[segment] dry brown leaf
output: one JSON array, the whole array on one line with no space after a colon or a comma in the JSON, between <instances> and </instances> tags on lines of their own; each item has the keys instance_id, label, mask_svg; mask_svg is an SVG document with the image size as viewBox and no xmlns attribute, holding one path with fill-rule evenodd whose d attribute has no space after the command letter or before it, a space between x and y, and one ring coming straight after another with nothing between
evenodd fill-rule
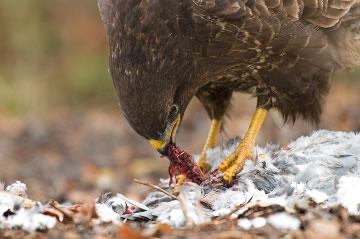
<instances>
[{"instance_id":1,"label":"dry brown leaf","mask_svg":"<svg viewBox=\"0 0 360 239\"><path fill-rule=\"evenodd\" d=\"M52 206L57 210L64 214L65 216L66 217L71 219L76 223L81 223L90 221L93 218L98 218L98 216L95 209L95 201L91 202L92 203L77 204L70 207L62 205L55 201L48 203Z\"/></svg>"},{"instance_id":2,"label":"dry brown leaf","mask_svg":"<svg viewBox=\"0 0 360 239\"><path fill-rule=\"evenodd\" d=\"M127 225L126 224L122 224L122 225L118 227L118 238L121 239L144 239L147 237L144 237L140 231L136 231L132 229Z\"/></svg>"},{"instance_id":3,"label":"dry brown leaf","mask_svg":"<svg viewBox=\"0 0 360 239\"><path fill-rule=\"evenodd\" d=\"M166 235L170 235L174 232L168 224L158 224L157 226L153 227L146 228L143 232L143 235L146 237L160 237Z\"/></svg>"},{"instance_id":4,"label":"dry brown leaf","mask_svg":"<svg viewBox=\"0 0 360 239\"><path fill-rule=\"evenodd\" d=\"M54 208L49 208L42 212L43 215L47 215L49 216L56 217L56 218L59 222L63 222L64 216L64 214L60 211Z\"/></svg>"},{"instance_id":5,"label":"dry brown leaf","mask_svg":"<svg viewBox=\"0 0 360 239\"><path fill-rule=\"evenodd\" d=\"M310 223L309 224L305 231L305 237L309 239L319 239L323 238L330 239L334 239L343 238L340 234L340 226L338 222L334 220L330 220L320 219L319 220L315 220Z\"/></svg>"}]
</instances>

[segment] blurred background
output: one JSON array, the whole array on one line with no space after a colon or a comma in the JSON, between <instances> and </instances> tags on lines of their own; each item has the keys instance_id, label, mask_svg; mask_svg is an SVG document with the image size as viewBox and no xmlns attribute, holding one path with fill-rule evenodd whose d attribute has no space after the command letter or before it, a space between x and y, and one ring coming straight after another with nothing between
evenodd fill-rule
<instances>
[{"instance_id":1,"label":"blurred background","mask_svg":"<svg viewBox=\"0 0 360 239\"><path fill-rule=\"evenodd\" d=\"M8 184L20 180L27 184L30 198L44 201L51 198L60 201L82 202L93 199L103 191L119 192L139 201L149 189L141 185L133 184L132 179L137 178L156 184L160 177L167 177L168 160L160 157L147 141L135 134L124 119L119 108L108 70L108 51L107 38L99 16L96 1L82 0L0 0L0 180ZM261 145L268 143L284 145L302 135L309 135L314 129L321 128L333 130L360 131L360 89L359 70L339 73L332 82L332 88L327 100L321 124L315 127L299 121L295 125L283 124L278 113L274 111L267 117L257 141ZM193 154L199 154L206 138L210 122L198 101L194 99L188 109L177 137L177 145ZM247 95L238 94L233 101L233 108L219 144L236 135L243 135L249 124L256 102Z\"/></svg>"}]
</instances>

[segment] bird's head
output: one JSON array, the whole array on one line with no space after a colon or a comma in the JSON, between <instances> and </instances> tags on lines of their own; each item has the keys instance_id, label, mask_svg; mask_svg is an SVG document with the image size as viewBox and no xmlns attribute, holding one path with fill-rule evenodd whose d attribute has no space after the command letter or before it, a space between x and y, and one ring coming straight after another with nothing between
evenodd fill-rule
<instances>
[{"instance_id":1,"label":"bird's head","mask_svg":"<svg viewBox=\"0 0 360 239\"><path fill-rule=\"evenodd\" d=\"M115 37L110 39L110 68L114 85L116 90L119 102L125 117L136 132L147 139L161 154L166 154L168 144L172 142L176 135L176 131L182 120L187 106L191 99L196 93L198 89L198 81L193 80L196 73L194 65L194 60L193 53L179 44L184 44L183 39L166 35L141 34L137 39L138 31L131 31L122 34L119 38ZM156 31L155 27L152 31Z\"/></svg>"},{"instance_id":2,"label":"bird's head","mask_svg":"<svg viewBox=\"0 0 360 239\"><path fill-rule=\"evenodd\" d=\"M193 33L191 1L148 1L144 0L130 1L125 0L113 1L100 0L99 4L102 17L109 36L110 50L110 70L121 108L129 123L136 132L147 139L160 153L165 154L167 150L167 145L171 143L182 120L186 107L199 88L199 81L193 81L197 76L195 55L199 55L201 49L198 45L198 41L194 40Z\"/></svg>"},{"instance_id":3,"label":"bird's head","mask_svg":"<svg viewBox=\"0 0 360 239\"><path fill-rule=\"evenodd\" d=\"M133 78L130 73L120 77L113 77L117 92L119 102L125 117L133 129L140 135L147 139L156 150L166 156L167 148L170 143L175 144L175 138L177 130L183 118L184 113L189 102L195 93L193 89L188 87L186 81L182 75L177 77L170 77L164 72L160 75L153 76L148 72L141 69L137 69L138 73ZM171 71L171 67L167 70ZM182 82L185 85L181 86Z\"/></svg>"}]
</instances>

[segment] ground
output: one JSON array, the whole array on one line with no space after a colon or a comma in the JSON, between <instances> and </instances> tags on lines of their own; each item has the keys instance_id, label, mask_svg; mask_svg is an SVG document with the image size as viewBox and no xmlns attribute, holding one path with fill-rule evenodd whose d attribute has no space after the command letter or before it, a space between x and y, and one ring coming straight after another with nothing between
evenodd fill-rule
<instances>
[{"instance_id":1,"label":"ground","mask_svg":"<svg viewBox=\"0 0 360 239\"><path fill-rule=\"evenodd\" d=\"M139 178L154 184L158 183L159 178L167 176L168 163L166 159L160 158L156 151L143 139L136 135L126 123L119 112L93 109L85 112L58 111L51 114L44 118L22 118L7 114L0 115L0 154L1 180L8 184L20 180L27 184L29 198L46 203L51 199L61 202L83 203L91 201L105 191L119 192L136 201L141 201L151 189L133 182L133 178ZM351 86L341 83L336 83L328 99L322 123L319 127L349 131L359 131L360 110L355 105L360 101L358 93L359 85ZM301 230L290 234L297 238L308 238L310 234L323 227L322 223L334 231L336 235L356 238L360 230L359 219L355 217L349 217L341 208L321 210L321 205L314 205L297 213L303 224ZM19 230L6 230L1 232L3 238L115 238L122 233L130 233L130 238L144 232L141 223L130 223L130 229L125 226L119 228L109 227L105 231L93 230L87 223L79 225L70 221L66 224L58 223L56 227L48 231L27 234ZM215 237L250 237L255 235L260 238L272 235L282 235L287 233L269 226L244 232L236 226L236 221L227 219L216 220L210 224L183 229L171 230L173 234L169 235L159 229L165 238L181 236L195 238L210 234ZM194 102L187 112L177 144L193 153L199 152L206 133L209 121L203 111L199 111L200 103ZM273 113L268 118L258 140L260 145L264 145L267 141L278 142L284 146L291 140L301 135L309 134L314 128L302 123L282 126L277 114ZM244 131L249 120L254 102L247 103L244 107L237 107L248 100L248 96L238 96L234 102L234 110L225 130L225 139Z\"/></svg>"},{"instance_id":2,"label":"ground","mask_svg":"<svg viewBox=\"0 0 360 239\"><path fill-rule=\"evenodd\" d=\"M108 70L108 45L106 35L98 13L96 1L79 0L75 2L71 0L43 0L25 1L1 0L0 5L0 181L10 184L19 179L27 185L29 198L45 203L52 199L61 202L83 203L91 201L105 191L119 192L131 199L141 202L151 189L133 182L134 177L155 184L159 183L159 178L167 176L168 163L166 159L161 159L158 154L145 140L136 135L125 121L120 112ZM321 123L317 128L302 122L291 125L283 125L280 116L272 111L266 119L257 141L261 145L271 142L285 146L291 141L302 135L308 135L316 128L346 131L360 131L360 94L359 72L345 72L336 76L326 103ZM321 210L316 207L311 207L305 212L298 212L300 217L306 217L304 228L294 234L295 238L309 237L309 233L322 229L329 232L334 236L356 238L359 232L359 218L349 217L340 209ZM133 238L137 231L144 232L137 223L130 224L137 229L111 227L106 231L95 231L86 224L68 223L58 223L55 228L48 231L29 233L18 230L0 230L0 238L116 238L118 234L125 238ZM210 122L197 100L191 103L177 137L178 146L193 154L200 153L206 137ZM255 235L264 238L271 235L276 238L280 232L268 227L245 232L240 230L231 220L223 219L213 224L172 231L172 236L203 237L211 232L214 237L251 237ZM224 140L219 139L219 144L227 139L244 133L251 119L256 103L246 95L238 95L233 102L233 109L225 127ZM166 236L166 226L158 230Z\"/></svg>"}]
</instances>

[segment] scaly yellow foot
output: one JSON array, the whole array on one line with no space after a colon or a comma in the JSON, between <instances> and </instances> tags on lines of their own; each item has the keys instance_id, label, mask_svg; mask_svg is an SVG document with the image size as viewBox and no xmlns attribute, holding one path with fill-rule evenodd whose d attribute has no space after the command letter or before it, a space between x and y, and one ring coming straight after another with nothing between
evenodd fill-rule
<instances>
[{"instance_id":1,"label":"scaly yellow foot","mask_svg":"<svg viewBox=\"0 0 360 239\"><path fill-rule=\"evenodd\" d=\"M197 164L201 168L204 173L207 173L211 168L211 166L207 163L206 158L206 151L210 148L214 148L216 145L217 139L221 128L222 120L219 120L213 119L211 123L211 125L207 139L202 151L200 158ZM174 188L174 192L176 193L178 189L186 178L186 177L182 175L178 175L180 176L177 176L177 183Z\"/></svg>"},{"instance_id":2,"label":"scaly yellow foot","mask_svg":"<svg viewBox=\"0 0 360 239\"><path fill-rule=\"evenodd\" d=\"M257 108L249 127L243 139L243 140L233 153L226 158L219 167L218 173L224 172L223 180L225 185L230 184L233 178L237 173L241 171L245 164L245 160L249 159L253 159L253 149L255 145L255 141L266 115L268 110L261 108Z\"/></svg>"}]
</instances>

